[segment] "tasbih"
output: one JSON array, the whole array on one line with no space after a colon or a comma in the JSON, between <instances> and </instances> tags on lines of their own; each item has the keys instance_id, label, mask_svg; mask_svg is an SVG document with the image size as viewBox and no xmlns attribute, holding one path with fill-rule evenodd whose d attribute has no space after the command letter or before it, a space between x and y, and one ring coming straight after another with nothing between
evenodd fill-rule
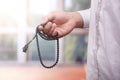
<instances>
[{"instance_id":1,"label":"tasbih","mask_svg":"<svg viewBox=\"0 0 120 80\"><path fill-rule=\"evenodd\" d=\"M59 56L59 43L58 32L57 35L54 37L50 37L47 35L42 32L44 31L39 31L38 28L39 24L36 29L36 33L34 37L33 36L32 40L29 41L23 48L23 52L26 52L30 43L36 38L37 49L40 62L44 68L49 68L47 69L52 68L55 66L56 66L57 62L58 64ZM57 54L56 57L57 55L55 63L50 66L47 66L43 63L40 50L38 37L39 36L45 40L56 40L57 42ZM44 27L46 25L43 24L39 25Z\"/></svg>"}]
</instances>

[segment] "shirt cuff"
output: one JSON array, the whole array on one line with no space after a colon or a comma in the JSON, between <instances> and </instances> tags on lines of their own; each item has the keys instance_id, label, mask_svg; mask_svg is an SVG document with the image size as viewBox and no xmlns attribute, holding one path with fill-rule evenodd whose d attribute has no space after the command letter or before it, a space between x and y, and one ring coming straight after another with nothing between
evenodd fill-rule
<instances>
[{"instance_id":1,"label":"shirt cuff","mask_svg":"<svg viewBox=\"0 0 120 80\"><path fill-rule=\"evenodd\" d=\"M83 28L89 28L90 15L90 9L85 10L79 11L78 11L82 17L83 18L83 22L84 22Z\"/></svg>"}]
</instances>

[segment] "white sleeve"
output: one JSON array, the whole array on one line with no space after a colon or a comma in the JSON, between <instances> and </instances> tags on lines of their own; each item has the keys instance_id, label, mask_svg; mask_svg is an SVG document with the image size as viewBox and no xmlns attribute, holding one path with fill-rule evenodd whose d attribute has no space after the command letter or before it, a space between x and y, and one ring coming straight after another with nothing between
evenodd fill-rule
<instances>
[{"instance_id":1,"label":"white sleeve","mask_svg":"<svg viewBox=\"0 0 120 80\"><path fill-rule=\"evenodd\" d=\"M90 9L88 9L86 10L78 11L82 17L83 19L84 24L83 28L89 28L90 15Z\"/></svg>"}]
</instances>

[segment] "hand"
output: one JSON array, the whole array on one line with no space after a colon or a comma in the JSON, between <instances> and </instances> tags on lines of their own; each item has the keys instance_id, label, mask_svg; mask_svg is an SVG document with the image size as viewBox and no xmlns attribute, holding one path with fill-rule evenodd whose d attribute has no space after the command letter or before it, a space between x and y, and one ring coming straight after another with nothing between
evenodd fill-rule
<instances>
[{"instance_id":1,"label":"hand","mask_svg":"<svg viewBox=\"0 0 120 80\"><path fill-rule=\"evenodd\" d=\"M74 28L80 26L80 27L83 26L83 22L82 18L79 13L75 12L55 12L53 13L52 13L49 15L43 20L41 24L45 24L44 28L43 26L39 26L38 28L41 32L42 31L47 35L51 37L53 37L57 35L58 32L58 36L59 38L64 36L71 32Z\"/></svg>"}]
</instances>

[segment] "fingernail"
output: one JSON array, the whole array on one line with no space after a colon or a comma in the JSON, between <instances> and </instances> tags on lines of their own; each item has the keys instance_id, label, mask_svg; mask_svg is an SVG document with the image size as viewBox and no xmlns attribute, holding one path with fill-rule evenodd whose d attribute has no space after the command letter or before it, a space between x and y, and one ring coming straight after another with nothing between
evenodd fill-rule
<instances>
[{"instance_id":1,"label":"fingernail","mask_svg":"<svg viewBox=\"0 0 120 80\"><path fill-rule=\"evenodd\" d=\"M43 30L43 26L39 25L38 28L39 30Z\"/></svg>"},{"instance_id":2,"label":"fingernail","mask_svg":"<svg viewBox=\"0 0 120 80\"><path fill-rule=\"evenodd\" d=\"M46 24L40 24L40 26L42 26L44 28Z\"/></svg>"}]
</instances>

